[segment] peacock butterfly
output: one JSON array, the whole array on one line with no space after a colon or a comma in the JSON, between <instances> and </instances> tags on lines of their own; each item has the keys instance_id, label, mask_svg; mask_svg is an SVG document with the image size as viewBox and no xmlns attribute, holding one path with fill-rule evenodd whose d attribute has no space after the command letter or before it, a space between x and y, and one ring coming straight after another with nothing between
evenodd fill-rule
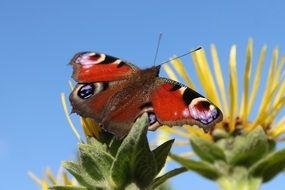
<instances>
[{"instance_id":1,"label":"peacock butterfly","mask_svg":"<svg viewBox=\"0 0 285 190\"><path fill-rule=\"evenodd\" d=\"M109 55L91 52L80 52L74 56L71 62L73 69L72 78L78 82L69 97L72 107L72 111L84 117L92 118L96 121L100 123L105 130L113 134L118 138L123 138L129 131L132 125L139 116L145 112L148 114L149 122L149 129L154 130L163 124L171 126L180 126L185 124L196 125L202 128L207 132L212 128L214 124L222 120L222 113L219 108L197 92L178 82L165 78L158 77L161 66L156 66L146 69L141 69L130 63Z\"/></svg>"}]
</instances>

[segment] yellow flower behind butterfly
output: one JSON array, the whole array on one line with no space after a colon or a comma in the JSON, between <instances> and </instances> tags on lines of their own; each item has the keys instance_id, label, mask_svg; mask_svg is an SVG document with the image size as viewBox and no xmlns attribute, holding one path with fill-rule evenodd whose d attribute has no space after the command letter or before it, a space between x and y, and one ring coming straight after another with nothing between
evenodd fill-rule
<instances>
[{"instance_id":1,"label":"yellow flower behind butterfly","mask_svg":"<svg viewBox=\"0 0 285 190\"><path fill-rule=\"evenodd\" d=\"M285 72L284 68L285 58L285 54L279 59L279 52L278 47L274 49L272 58L269 67L266 80L266 84L262 84L262 74L267 47L263 46L258 60L253 60L253 43L250 38L246 51L245 66L243 73L237 70L237 61L236 56L237 50L236 45L232 46L230 51L228 68L229 72L225 74L222 70L217 51L215 45L211 45L212 69L209 64L204 50L196 51L192 54L194 65L198 78L204 91L204 95L212 101L216 105L221 108L224 115L224 120L216 125L215 128L221 128L230 133L240 130L250 131L260 125L265 131L270 139L276 139L282 136L285 132L285 115L279 120L277 116L285 105L285 84L284 80ZM183 137L189 137L189 133L208 139L214 138L211 134L205 134L202 130L188 126L182 129L176 128L162 128L168 132L176 134ZM180 59L176 59L170 62L174 69L190 88L197 89L191 80L184 67ZM178 81L178 79L173 70L170 66L166 64L162 66L171 79ZM259 103L258 110L252 109L258 96L262 95L262 99ZM228 78L229 85L227 90L225 86L225 79ZM238 84L239 77L242 77L242 84ZM260 87L264 87L263 91ZM256 66L256 68L251 68Z\"/></svg>"}]
</instances>

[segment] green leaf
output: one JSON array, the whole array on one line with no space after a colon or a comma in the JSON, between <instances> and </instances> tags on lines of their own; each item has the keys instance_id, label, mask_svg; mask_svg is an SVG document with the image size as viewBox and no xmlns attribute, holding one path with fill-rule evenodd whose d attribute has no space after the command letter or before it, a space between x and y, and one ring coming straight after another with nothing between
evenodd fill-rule
<instances>
[{"instance_id":1,"label":"green leaf","mask_svg":"<svg viewBox=\"0 0 285 190\"><path fill-rule=\"evenodd\" d=\"M87 190L87 188L83 187L68 186L52 186L54 187L49 187L49 190Z\"/></svg>"},{"instance_id":2,"label":"green leaf","mask_svg":"<svg viewBox=\"0 0 285 190\"><path fill-rule=\"evenodd\" d=\"M233 143L232 149L227 152L227 159L230 164L237 165L249 166L257 161L266 154L268 153L269 144L268 143L267 137L262 127L258 127L246 135L244 136L240 136L236 137Z\"/></svg>"},{"instance_id":3,"label":"green leaf","mask_svg":"<svg viewBox=\"0 0 285 190\"><path fill-rule=\"evenodd\" d=\"M276 151L268 155L252 166L249 171L251 175L264 178L263 179L263 182L266 182L270 180L276 176L279 173L284 170L285 166L285 149L280 149L282 150Z\"/></svg>"},{"instance_id":4,"label":"green leaf","mask_svg":"<svg viewBox=\"0 0 285 190\"><path fill-rule=\"evenodd\" d=\"M122 140L120 140L113 136L112 137L107 133L105 139L101 133L101 139L97 139L93 137L89 137L87 140L88 144L89 144L95 147L100 150L105 151L114 156L116 155L117 151L120 146L122 142ZM105 140L102 140L103 139Z\"/></svg>"},{"instance_id":5,"label":"green leaf","mask_svg":"<svg viewBox=\"0 0 285 190\"><path fill-rule=\"evenodd\" d=\"M124 140L120 140L115 137L113 137L113 138L110 142L109 146L108 151L111 155L115 157L119 148L123 141Z\"/></svg>"},{"instance_id":6,"label":"green leaf","mask_svg":"<svg viewBox=\"0 0 285 190\"><path fill-rule=\"evenodd\" d=\"M156 161L157 169L157 173L159 173L161 169L162 169L165 164L166 160L172 145L174 141L174 139L173 139L171 140L170 140L157 147L157 148L152 151L154 155Z\"/></svg>"},{"instance_id":7,"label":"green leaf","mask_svg":"<svg viewBox=\"0 0 285 190\"><path fill-rule=\"evenodd\" d=\"M276 141L271 139L268 139L268 153L270 153L274 151L276 147Z\"/></svg>"},{"instance_id":8,"label":"green leaf","mask_svg":"<svg viewBox=\"0 0 285 190\"><path fill-rule=\"evenodd\" d=\"M81 166L77 163L69 161L66 161L62 163L62 166L68 170L76 179L81 185L88 187L92 187L98 185L99 185L97 180L100 180L97 178L91 178Z\"/></svg>"},{"instance_id":9,"label":"green leaf","mask_svg":"<svg viewBox=\"0 0 285 190\"><path fill-rule=\"evenodd\" d=\"M222 149L213 142L202 138L194 135L191 135L191 143L193 151L203 160L209 162L213 163L214 162L217 160L225 160L225 155L223 149Z\"/></svg>"},{"instance_id":10,"label":"green leaf","mask_svg":"<svg viewBox=\"0 0 285 190\"><path fill-rule=\"evenodd\" d=\"M198 173L202 176L209 179L214 180L216 180L220 175L220 174L216 168L212 165L207 162L203 161L198 161L184 158L177 155L172 154L168 155L174 160L180 164L188 169Z\"/></svg>"},{"instance_id":11,"label":"green leaf","mask_svg":"<svg viewBox=\"0 0 285 190\"><path fill-rule=\"evenodd\" d=\"M213 165L219 173L220 175L227 176L231 173L233 172L233 167L224 161L219 160L221 161L216 161Z\"/></svg>"},{"instance_id":12,"label":"green leaf","mask_svg":"<svg viewBox=\"0 0 285 190\"><path fill-rule=\"evenodd\" d=\"M105 151L107 151L107 145L102 143L95 138L93 137L87 137L87 143L92 146L98 150Z\"/></svg>"},{"instance_id":13,"label":"green leaf","mask_svg":"<svg viewBox=\"0 0 285 190\"><path fill-rule=\"evenodd\" d=\"M155 189L162 184L172 177L173 177L182 173L188 170L184 167L180 167L182 168L177 168L168 172L161 176L155 179L151 186L151 189Z\"/></svg>"},{"instance_id":14,"label":"green leaf","mask_svg":"<svg viewBox=\"0 0 285 190\"><path fill-rule=\"evenodd\" d=\"M110 169L113 162L114 158L106 152L103 151L96 148L96 146L93 146L85 144L81 144L79 148L80 148L80 156L81 164L84 169L93 179L100 180L108 180L110 175Z\"/></svg>"},{"instance_id":15,"label":"green leaf","mask_svg":"<svg viewBox=\"0 0 285 190\"><path fill-rule=\"evenodd\" d=\"M156 161L153 154L150 150L147 139L146 135L148 126L148 119L146 114L142 114L144 115L138 119L132 127L131 130L127 136L123 141L118 151L111 169L112 178L119 188L123 188L128 184L133 181L141 188L147 187L152 181L157 173Z\"/></svg>"},{"instance_id":16,"label":"green leaf","mask_svg":"<svg viewBox=\"0 0 285 190\"><path fill-rule=\"evenodd\" d=\"M156 161L153 155L148 146L148 144L146 144L147 146L142 147L142 149L136 153L134 159L133 158L134 164L134 169L133 169L135 181L136 185L142 189L150 185L154 179L158 172L157 173L157 168ZM138 149L141 146L137 146Z\"/></svg>"}]
</instances>

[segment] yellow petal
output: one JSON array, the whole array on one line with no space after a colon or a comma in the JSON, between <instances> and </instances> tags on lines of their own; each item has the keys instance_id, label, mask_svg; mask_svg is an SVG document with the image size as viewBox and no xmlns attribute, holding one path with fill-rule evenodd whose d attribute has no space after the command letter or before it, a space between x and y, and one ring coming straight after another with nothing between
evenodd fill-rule
<instances>
[{"instance_id":1,"label":"yellow petal","mask_svg":"<svg viewBox=\"0 0 285 190\"><path fill-rule=\"evenodd\" d=\"M86 136L90 136L98 138L101 131L102 130L98 123L94 121L95 120L89 118L85 118L81 117L81 123L84 130L84 132Z\"/></svg>"},{"instance_id":2,"label":"yellow petal","mask_svg":"<svg viewBox=\"0 0 285 190\"><path fill-rule=\"evenodd\" d=\"M273 106L275 106L280 100L280 98L281 100L283 96L284 98L285 90L285 81L283 80L281 81L284 81L280 84L280 88L279 88L277 93L276 94L275 98L273 102Z\"/></svg>"},{"instance_id":3,"label":"yellow petal","mask_svg":"<svg viewBox=\"0 0 285 190\"><path fill-rule=\"evenodd\" d=\"M47 182L46 181L42 181L41 186L42 186L42 190L48 190L49 186Z\"/></svg>"},{"instance_id":4,"label":"yellow petal","mask_svg":"<svg viewBox=\"0 0 285 190\"><path fill-rule=\"evenodd\" d=\"M101 126L94 120L89 118L86 118L89 126L92 130L92 133L94 137L99 137L99 134L102 130Z\"/></svg>"},{"instance_id":5,"label":"yellow petal","mask_svg":"<svg viewBox=\"0 0 285 190\"><path fill-rule=\"evenodd\" d=\"M30 171L29 170L28 174L32 179L34 181L38 184L41 185L42 183L42 181L35 175Z\"/></svg>"},{"instance_id":6,"label":"yellow petal","mask_svg":"<svg viewBox=\"0 0 285 190\"><path fill-rule=\"evenodd\" d=\"M215 75L219 89L222 99L224 115L226 115L227 116L229 112L228 107L228 103L227 101L225 88L223 76L220 66L220 62L219 61L218 56L215 45L211 45L211 51L213 63L215 74Z\"/></svg>"},{"instance_id":7,"label":"yellow petal","mask_svg":"<svg viewBox=\"0 0 285 190\"><path fill-rule=\"evenodd\" d=\"M176 139L174 143L174 146L185 146L189 145L189 140L185 141L180 140Z\"/></svg>"},{"instance_id":8,"label":"yellow petal","mask_svg":"<svg viewBox=\"0 0 285 190\"><path fill-rule=\"evenodd\" d=\"M270 70L269 73L269 77L267 78L268 82L267 88L270 89L269 92L271 92L271 90L272 90L274 85L272 85L278 81L279 80L275 80L275 77L274 77L276 73L276 70L275 70L277 62L279 52L278 48L275 48L273 54L273 58L271 64Z\"/></svg>"},{"instance_id":9,"label":"yellow petal","mask_svg":"<svg viewBox=\"0 0 285 190\"><path fill-rule=\"evenodd\" d=\"M202 49L203 50L196 51L192 53L192 56L194 63L195 68L201 83L204 90L207 96L213 103L219 107L221 107L221 103L217 92L215 83L208 63L206 58L204 50Z\"/></svg>"},{"instance_id":10,"label":"yellow petal","mask_svg":"<svg viewBox=\"0 0 285 190\"><path fill-rule=\"evenodd\" d=\"M72 82L70 81L68 81L69 86L71 90L71 92L74 88L74 86Z\"/></svg>"},{"instance_id":11,"label":"yellow petal","mask_svg":"<svg viewBox=\"0 0 285 190\"><path fill-rule=\"evenodd\" d=\"M259 59L258 64L255 75L253 82L253 85L249 101L247 108L248 108L248 113L250 113L252 109L253 104L256 97L257 92L260 84L261 79L261 75L264 62L265 58L266 51L267 47L265 46L264 45L261 51Z\"/></svg>"},{"instance_id":12,"label":"yellow petal","mask_svg":"<svg viewBox=\"0 0 285 190\"><path fill-rule=\"evenodd\" d=\"M285 115L275 126L275 127L271 129L269 133L271 137L275 139L276 138L283 134L284 132L285 134Z\"/></svg>"},{"instance_id":13,"label":"yellow petal","mask_svg":"<svg viewBox=\"0 0 285 190\"><path fill-rule=\"evenodd\" d=\"M71 182L74 186L78 186L79 185L78 181L74 178L73 179L72 177Z\"/></svg>"},{"instance_id":14,"label":"yellow petal","mask_svg":"<svg viewBox=\"0 0 285 190\"><path fill-rule=\"evenodd\" d=\"M272 104L267 111L269 113L274 112L272 113L276 113L276 111L280 112L278 111L283 108L283 104L280 104L284 98L285 83L284 76L283 79L282 78L280 82L278 79L278 82L274 84L274 88L270 95L269 99L271 100L270 104L272 101L274 95L275 97L275 98ZM265 124L271 124L277 115L278 114L271 114L271 117L266 117Z\"/></svg>"},{"instance_id":15,"label":"yellow petal","mask_svg":"<svg viewBox=\"0 0 285 190\"><path fill-rule=\"evenodd\" d=\"M229 130L232 131L234 130L235 126L235 121L237 116L238 108L238 83L236 67L236 45L232 46L230 53L229 66L229 76L230 80L229 87L230 105L229 122Z\"/></svg>"},{"instance_id":16,"label":"yellow petal","mask_svg":"<svg viewBox=\"0 0 285 190\"><path fill-rule=\"evenodd\" d=\"M248 103L249 85L250 77L251 73L252 55L253 44L252 39L249 39L246 56L246 64L244 76L243 83L244 86L242 98L241 110L240 114L242 119L242 121L246 122L249 112L248 114L248 109L247 107Z\"/></svg>"},{"instance_id":17,"label":"yellow petal","mask_svg":"<svg viewBox=\"0 0 285 190\"><path fill-rule=\"evenodd\" d=\"M285 97L281 98L277 104L269 110L264 118L261 122L265 122L263 121L268 122L265 124L271 124L276 117L277 115L281 110L285 104Z\"/></svg>"},{"instance_id":18,"label":"yellow petal","mask_svg":"<svg viewBox=\"0 0 285 190\"><path fill-rule=\"evenodd\" d=\"M70 126L75 135L78 139L81 143L82 141L78 131L77 130L72 122L70 117L68 111L65 99L65 97L64 93L61 93L61 100L65 115Z\"/></svg>"},{"instance_id":19,"label":"yellow petal","mask_svg":"<svg viewBox=\"0 0 285 190\"><path fill-rule=\"evenodd\" d=\"M275 72L274 73L273 86L278 85L277 83L279 82L280 78L281 71L284 65L285 61L285 56L283 55L279 63Z\"/></svg>"},{"instance_id":20,"label":"yellow petal","mask_svg":"<svg viewBox=\"0 0 285 190\"><path fill-rule=\"evenodd\" d=\"M189 133L202 138L205 139L209 140L213 140L212 136L208 133L205 133L203 130L203 129L196 127L195 127L188 125L184 125L184 127L188 132Z\"/></svg>"},{"instance_id":21,"label":"yellow petal","mask_svg":"<svg viewBox=\"0 0 285 190\"><path fill-rule=\"evenodd\" d=\"M277 128L279 129L275 132L276 133L271 136L275 139L279 137L285 133L285 123L282 124L284 125L279 128ZM285 141L285 137L284 140L282 141Z\"/></svg>"},{"instance_id":22,"label":"yellow petal","mask_svg":"<svg viewBox=\"0 0 285 190\"><path fill-rule=\"evenodd\" d=\"M180 59L173 59L176 57L174 57L171 62L171 63L176 70L190 88L195 89L195 87L188 75L185 69L183 64L182 63Z\"/></svg>"},{"instance_id":23,"label":"yellow petal","mask_svg":"<svg viewBox=\"0 0 285 190\"><path fill-rule=\"evenodd\" d=\"M173 134L186 138L190 138L190 134L187 133L182 131L183 130L180 130L176 128L167 127L165 126L161 126L163 127L159 127L166 131Z\"/></svg>"},{"instance_id":24,"label":"yellow petal","mask_svg":"<svg viewBox=\"0 0 285 190\"><path fill-rule=\"evenodd\" d=\"M279 100L282 96L283 98L285 88L285 84L284 81L285 75L282 74L281 79L279 79L282 68L285 62L285 57L284 55L281 59L280 64L278 66L277 71L275 76L277 76L275 80L276 81L282 80L281 81L281 85L280 82L276 82L278 83L274 85L279 85L280 87L273 102L273 106L276 105L276 104Z\"/></svg>"},{"instance_id":25,"label":"yellow petal","mask_svg":"<svg viewBox=\"0 0 285 190\"><path fill-rule=\"evenodd\" d=\"M57 185L57 182L53 175L51 170L49 169L47 169L46 172L45 172L48 178L52 185Z\"/></svg>"},{"instance_id":26,"label":"yellow petal","mask_svg":"<svg viewBox=\"0 0 285 190\"><path fill-rule=\"evenodd\" d=\"M160 127L158 130L158 131L155 144L158 145L162 144L163 143L167 140L170 139L170 135L171 135L168 131L164 130L166 128L164 127Z\"/></svg>"},{"instance_id":27,"label":"yellow petal","mask_svg":"<svg viewBox=\"0 0 285 190\"><path fill-rule=\"evenodd\" d=\"M269 109L271 104L271 100L278 86L273 86L274 79L275 67L277 61L278 53L278 49L275 49L273 53L273 56L270 68L267 79L267 83L264 92L263 97L259 111L253 125L252 124L252 128L256 127L263 119L264 121L264 116L265 116Z\"/></svg>"},{"instance_id":28,"label":"yellow petal","mask_svg":"<svg viewBox=\"0 0 285 190\"><path fill-rule=\"evenodd\" d=\"M94 137L98 138L101 131L102 130L98 123L93 120L94 119L80 117L82 126L84 131L85 135L91 137L91 136Z\"/></svg>"},{"instance_id":29,"label":"yellow petal","mask_svg":"<svg viewBox=\"0 0 285 190\"><path fill-rule=\"evenodd\" d=\"M223 122L220 122L215 124L215 128L224 128L224 122L226 122L227 121L227 118L225 118L223 119ZM225 116L224 116L225 117ZM227 116L226 117L227 117Z\"/></svg>"},{"instance_id":30,"label":"yellow petal","mask_svg":"<svg viewBox=\"0 0 285 190\"><path fill-rule=\"evenodd\" d=\"M279 88L279 86L275 86L272 90L267 96L266 103L262 104L260 110L264 110L258 114L255 120L251 126L250 125L250 130L255 128L255 127L259 125L263 125L267 122L269 122L269 119L272 118L274 119L273 115L271 114L275 113L276 109L278 109L280 105L278 101L277 105L278 103L278 106L270 107L272 100L272 99L276 92ZM269 116L270 114L270 118Z\"/></svg>"},{"instance_id":31,"label":"yellow petal","mask_svg":"<svg viewBox=\"0 0 285 190\"><path fill-rule=\"evenodd\" d=\"M169 77L170 78L175 81L179 81L172 69L171 69L169 65L165 64L162 65L162 66L165 71Z\"/></svg>"},{"instance_id":32,"label":"yellow petal","mask_svg":"<svg viewBox=\"0 0 285 190\"><path fill-rule=\"evenodd\" d=\"M72 181L69 180L68 177L67 173L65 172L62 173L63 183L65 185L73 185Z\"/></svg>"},{"instance_id":33,"label":"yellow petal","mask_svg":"<svg viewBox=\"0 0 285 190\"><path fill-rule=\"evenodd\" d=\"M196 155L194 152L190 151L190 152L179 153L179 156L184 157L189 157L187 158L192 157Z\"/></svg>"},{"instance_id":34,"label":"yellow petal","mask_svg":"<svg viewBox=\"0 0 285 190\"><path fill-rule=\"evenodd\" d=\"M89 128L87 122L85 118L81 117L80 118L80 122L83 129L84 134L86 135L84 136L91 137L92 135L92 133Z\"/></svg>"}]
</instances>

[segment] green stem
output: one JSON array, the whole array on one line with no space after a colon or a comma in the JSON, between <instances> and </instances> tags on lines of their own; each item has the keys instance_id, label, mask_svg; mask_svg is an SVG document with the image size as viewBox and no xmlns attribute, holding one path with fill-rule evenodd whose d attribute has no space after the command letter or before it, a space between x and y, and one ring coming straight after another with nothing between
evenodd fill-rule
<instances>
[{"instance_id":1,"label":"green stem","mask_svg":"<svg viewBox=\"0 0 285 190\"><path fill-rule=\"evenodd\" d=\"M260 186L262 182L262 179L260 178L255 178L249 177L251 178L244 178L239 180L232 178L234 177L222 176L224 177L220 177L217 181L219 185L221 190L259 190Z\"/></svg>"}]
</instances>

